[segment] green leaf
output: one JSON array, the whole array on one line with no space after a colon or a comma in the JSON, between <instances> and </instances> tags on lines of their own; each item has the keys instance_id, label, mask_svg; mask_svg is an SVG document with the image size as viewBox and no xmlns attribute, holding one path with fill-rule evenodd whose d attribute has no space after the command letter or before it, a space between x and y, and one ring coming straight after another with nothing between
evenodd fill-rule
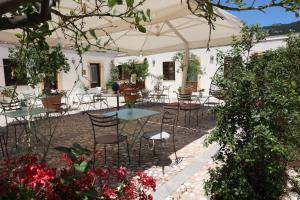
<instances>
[{"instance_id":1,"label":"green leaf","mask_svg":"<svg viewBox=\"0 0 300 200\"><path fill-rule=\"evenodd\" d=\"M300 5L300 0L295 0L295 2L299 7Z\"/></svg>"},{"instance_id":2,"label":"green leaf","mask_svg":"<svg viewBox=\"0 0 300 200\"><path fill-rule=\"evenodd\" d=\"M151 12L150 9L147 9L146 13L147 13L148 18L152 17L151 16Z\"/></svg>"},{"instance_id":3,"label":"green leaf","mask_svg":"<svg viewBox=\"0 0 300 200\"><path fill-rule=\"evenodd\" d=\"M92 197L91 198L95 199L99 196L98 195L97 191L93 190L90 191L84 194L88 197Z\"/></svg>"},{"instance_id":4,"label":"green leaf","mask_svg":"<svg viewBox=\"0 0 300 200\"><path fill-rule=\"evenodd\" d=\"M108 0L108 6L110 7L114 7L116 5L117 1L115 0Z\"/></svg>"},{"instance_id":5,"label":"green leaf","mask_svg":"<svg viewBox=\"0 0 300 200\"><path fill-rule=\"evenodd\" d=\"M75 163L74 166L75 170L79 171L80 172L84 173L88 166L88 162L82 161L84 162L82 162L79 164Z\"/></svg>"},{"instance_id":6,"label":"green leaf","mask_svg":"<svg viewBox=\"0 0 300 200\"><path fill-rule=\"evenodd\" d=\"M15 36L19 39L23 38L22 37L22 34L20 33L16 33Z\"/></svg>"},{"instance_id":7,"label":"green leaf","mask_svg":"<svg viewBox=\"0 0 300 200\"><path fill-rule=\"evenodd\" d=\"M92 36L96 39L97 39L97 36L95 32L95 29L90 29L89 31Z\"/></svg>"},{"instance_id":8,"label":"green leaf","mask_svg":"<svg viewBox=\"0 0 300 200\"><path fill-rule=\"evenodd\" d=\"M54 149L58 151L66 153L70 153L71 152L70 148L65 147L61 146L56 147Z\"/></svg>"},{"instance_id":9,"label":"green leaf","mask_svg":"<svg viewBox=\"0 0 300 200\"><path fill-rule=\"evenodd\" d=\"M133 7L134 1L135 0L126 0L126 3L128 7Z\"/></svg>"},{"instance_id":10,"label":"green leaf","mask_svg":"<svg viewBox=\"0 0 300 200\"><path fill-rule=\"evenodd\" d=\"M146 33L146 28L145 27L141 25L137 25L137 28L140 32L145 33Z\"/></svg>"}]
</instances>

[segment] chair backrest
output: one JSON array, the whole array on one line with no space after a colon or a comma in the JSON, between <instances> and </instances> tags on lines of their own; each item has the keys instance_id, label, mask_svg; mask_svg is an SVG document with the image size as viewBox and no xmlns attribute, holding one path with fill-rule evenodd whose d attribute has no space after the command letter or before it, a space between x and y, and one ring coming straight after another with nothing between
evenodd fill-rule
<instances>
[{"instance_id":1,"label":"chair backrest","mask_svg":"<svg viewBox=\"0 0 300 200\"><path fill-rule=\"evenodd\" d=\"M183 94L179 93L178 96L178 102L183 103L191 103L192 99L192 95L190 93L186 94Z\"/></svg>"},{"instance_id":2,"label":"chair backrest","mask_svg":"<svg viewBox=\"0 0 300 200\"><path fill-rule=\"evenodd\" d=\"M119 138L119 122L118 115L117 113L113 115L109 116L105 116L97 114L86 113L89 117L92 125L93 131L94 141L96 138L96 133L95 128L97 127L104 128L111 127L115 127L116 129L116 133L118 136Z\"/></svg>"},{"instance_id":3,"label":"chair backrest","mask_svg":"<svg viewBox=\"0 0 300 200\"><path fill-rule=\"evenodd\" d=\"M19 110L22 108L21 103L20 101L13 101L9 103L6 103L2 102L1 105L3 112L5 112Z\"/></svg>"},{"instance_id":4,"label":"chair backrest","mask_svg":"<svg viewBox=\"0 0 300 200\"><path fill-rule=\"evenodd\" d=\"M161 124L161 133L163 130L164 126L168 125L169 127L170 125L174 134L174 130L176 123L177 125L177 114L167 111L166 110L163 114Z\"/></svg>"}]
</instances>

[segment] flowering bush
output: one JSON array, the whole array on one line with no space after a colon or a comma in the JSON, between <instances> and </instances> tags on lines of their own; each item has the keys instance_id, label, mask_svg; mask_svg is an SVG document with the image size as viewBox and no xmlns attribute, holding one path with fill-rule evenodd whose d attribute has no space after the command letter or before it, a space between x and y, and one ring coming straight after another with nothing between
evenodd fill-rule
<instances>
[{"instance_id":1,"label":"flowering bush","mask_svg":"<svg viewBox=\"0 0 300 200\"><path fill-rule=\"evenodd\" d=\"M24 200L31 199L67 200L86 199L121 199L128 200L132 199L151 200L152 196L150 192L155 190L156 186L155 180L151 177L140 171L135 173L128 171L125 167L109 168L96 167L92 161L88 159L90 152L75 143L71 148L59 147L56 149L63 152L61 159L66 163L66 167L58 169L49 167L46 163L41 162L36 155L27 155L17 158L4 161L0 171L1 175L0 182L0 199L20 199Z\"/></svg>"}]
</instances>

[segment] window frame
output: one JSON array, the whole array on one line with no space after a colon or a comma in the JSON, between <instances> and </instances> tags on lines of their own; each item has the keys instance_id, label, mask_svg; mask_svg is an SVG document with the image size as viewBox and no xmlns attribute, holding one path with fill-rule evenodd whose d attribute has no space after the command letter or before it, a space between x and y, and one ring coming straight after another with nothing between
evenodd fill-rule
<instances>
[{"instance_id":1,"label":"window frame","mask_svg":"<svg viewBox=\"0 0 300 200\"><path fill-rule=\"evenodd\" d=\"M165 81L175 81L176 79L175 63L174 61L165 61L162 63L163 79ZM168 69L165 68L168 67ZM173 69L170 69L171 68Z\"/></svg>"}]
</instances>

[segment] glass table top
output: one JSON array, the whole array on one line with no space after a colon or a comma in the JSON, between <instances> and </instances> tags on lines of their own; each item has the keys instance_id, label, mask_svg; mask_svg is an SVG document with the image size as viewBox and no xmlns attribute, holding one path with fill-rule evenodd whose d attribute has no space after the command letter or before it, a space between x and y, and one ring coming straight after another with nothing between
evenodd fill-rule
<instances>
[{"instance_id":1,"label":"glass table top","mask_svg":"<svg viewBox=\"0 0 300 200\"><path fill-rule=\"evenodd\" d=\"M118 111L109 112L103 114L103 115L108 116L110 116L116 114L116 112L118 113L118 118L124 120L130 121L139 119L149 117L160 114L160 112L144 109L133 108L129 108L127 109L123 109Z\"/></svg>"},{"instance_id":2,"label":"glass table top","mask_svg":"<svg viewBox=\"0 0 300 200\"><path fill-rule=\"evenodd\" d=\"M53 109L49 109L42 107L34 107L30 109L27 107L22 107L22 109L8 112L2 113L1 114L11 118L16 118L25 117L31 115L36 115L45 113L52 112L55 110Z\"/></svg>"}]
</instances>

